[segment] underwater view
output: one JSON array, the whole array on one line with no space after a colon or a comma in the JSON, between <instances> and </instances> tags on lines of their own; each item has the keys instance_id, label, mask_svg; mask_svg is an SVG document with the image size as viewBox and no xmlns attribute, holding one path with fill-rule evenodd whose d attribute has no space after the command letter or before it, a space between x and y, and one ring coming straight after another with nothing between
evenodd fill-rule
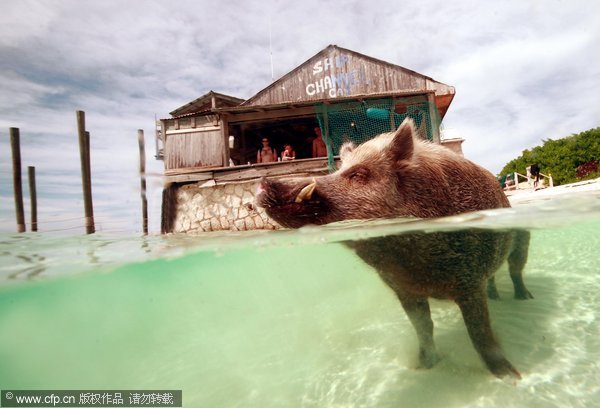
<instances>
[{"instance_id":1,"label":"underwater view","mask_svg":"<svg viewBox=\"0 0 600 408\"><path fill-rule=\"evenodd\" d=\"M33 233L0 235L0 388L5 389L131 389L182 390L184 407L507 407L590 407L600 399L600 273L600 194L589 194L531 202L508 209L484 211L434 220L403 219L339 223L293 230L158 236L114 235L51 236ZM391 288L343 242L400 234L478 229L502 230L525 227L532 233L524 280L535 299L515 300L506 263L495 274L500 300L488 300L493 329L507 357L521 373L522 379L497 379L487 369L470 342L459 308L451 301L430 300L436 346L442 358L432 369L418 369L418 344L415 331Z\"/></svg>"}]
</instances>

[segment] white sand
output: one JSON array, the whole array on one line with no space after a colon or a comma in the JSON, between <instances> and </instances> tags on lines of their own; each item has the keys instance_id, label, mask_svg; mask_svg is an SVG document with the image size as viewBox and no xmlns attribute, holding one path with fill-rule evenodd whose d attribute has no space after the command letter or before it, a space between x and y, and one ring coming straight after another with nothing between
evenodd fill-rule
<instances>
[{"instance_id":1,"label":"white sand","mask_svg":"<svg viewBox=\"0 0 600 408\"><path fill-rule=\"evenodd\" d=\"M583 193L587 194L591 193L600 195L600 178L553 187L536 190L517 190L507 191L506 193L512 206L530 203L539 200L547 200L558 197L571 196L577 195Z\"/></svg>"}]
</instances>

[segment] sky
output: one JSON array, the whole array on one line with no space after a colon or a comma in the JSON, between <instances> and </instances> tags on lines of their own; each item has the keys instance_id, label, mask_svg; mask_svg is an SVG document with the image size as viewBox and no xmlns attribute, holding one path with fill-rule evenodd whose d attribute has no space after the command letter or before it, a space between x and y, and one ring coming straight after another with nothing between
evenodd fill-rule
<instances>
[{"instance_id":1,"label":"sky","mask_svg":"<svg viewBox=\"0 0 600 408\"><path fill-rule=\"evenodd\" d=\"M466 157L496 174L510 160L547 139L556 139L600 126L600 104L597 97L600 81L600 2L588 0L418 1L292 1L278 0L238 1L181 0L159 1L1 0L0 31L0 232L16 231L9 127L20 127L25 213L29 231L29 191L27 185L27 166L35 166L38 196L38 220L40 232L74 234L84 233L82 188L75 112L83 109L91 136L92 187L96 228L103 233L139 233L142 227L137 129L145 130L150 232L159 233L163 162L155 160L154 120L211 90L247 99L271 83L271 52L276 80L331 44L414 70L456 88L456 95L442 125L464 138L463 149Z\"/></svg>"}]
</instances>

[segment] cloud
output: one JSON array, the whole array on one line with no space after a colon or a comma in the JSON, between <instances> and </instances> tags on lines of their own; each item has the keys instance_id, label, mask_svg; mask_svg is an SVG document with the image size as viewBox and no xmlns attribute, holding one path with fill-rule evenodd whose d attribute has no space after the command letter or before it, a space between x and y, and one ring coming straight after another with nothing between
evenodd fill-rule
<instances>
[{"instance_id":1,"label":"cloud","mask_svg":"<svg viewBox=\"0 0 600 408\"><path fill-rule=\"evenodd\" d=\"M558 30L559 16L548 12L539 14L530 14L533 18L528 25L516 26L513 32L477 46L447 64L439 65L443 77L452 78L457 90L457 94L446 119L461 130L466 140L464 150L467 156L482 163L496 173L510 160L520 154L522 150L541 144L542 139L562 137L597 126L600 111L592 101L597 98L592 90L599 84L600 72L598 64L589 64L583 61L597 60L599 31L589 17L578 16L578 24L568 25ZM567 10L566 15L572 14L572 10Z\"/></svg>"}]
</instances>

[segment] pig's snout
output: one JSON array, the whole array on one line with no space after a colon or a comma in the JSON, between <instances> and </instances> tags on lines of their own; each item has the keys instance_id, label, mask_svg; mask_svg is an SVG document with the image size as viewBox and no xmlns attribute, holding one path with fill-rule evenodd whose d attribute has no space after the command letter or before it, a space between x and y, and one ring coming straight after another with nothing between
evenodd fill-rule
<instances>
[{"instance_id":1,"label":"pig's snout","mask_svg":"<svg viewBox=\"0 0 600 408\"><path fill-rule=\"evenodd\" d=\"M317 182L315 178L308 184L302 187L299 185L287 184L269 180L263 177L260 181L257 187L255 196L259 204L264 207L272 207L299 204L304 204L308 202L313 198Z\"/></svg>"},{"instance_id":2,"label":"pig's snout","mask_svg":"<svg viewBox=\"0 0 600 408\"><path fill-rule=\"evenodd\" d=\"M262 177L259 182L258 186L257 187L255 196L257 197L261 194L267 192L267 182L265 177Z\"/></svg>"},{"instance_id":3,"label":"pig's snout","mask_svg":"<svg viewBox=\"0 0 600 408\"><path fill-rule=\"evenodd\" d=\"M311 179L295 182L281 182L274 180L261 179L257 187L256 194L256 201L259 206L265 209L267 214L276 221L283 226L291 228L298 228L304 225L309 224L321 225L333 221L329 219L330 211L326 201L317 189L318 187L322 187L320 181L318 186L316 177Z\"/></svg>"}]
</instances>

